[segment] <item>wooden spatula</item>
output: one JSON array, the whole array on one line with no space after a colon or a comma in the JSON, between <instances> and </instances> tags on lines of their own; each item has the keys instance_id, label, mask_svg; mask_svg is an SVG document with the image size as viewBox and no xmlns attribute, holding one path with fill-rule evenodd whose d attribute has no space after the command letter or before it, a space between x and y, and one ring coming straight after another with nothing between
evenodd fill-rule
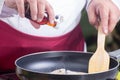
<instances>
[{"instance_id":1,"label":"wooden spatula","mask_svg":"<svg viewBox=\"0 0 120 80\"><path fill-rule=\"evenodd\" d=\"M105 35L102 31L101 27L99 25L98 32L97 45L97 49L90 59L89 62L89 63L88 67L89 65L88 69L88 73L93 73L105 71L109 70L110 56L109 55L104 48L105 40Z\"/></svg>"}]
</instances>

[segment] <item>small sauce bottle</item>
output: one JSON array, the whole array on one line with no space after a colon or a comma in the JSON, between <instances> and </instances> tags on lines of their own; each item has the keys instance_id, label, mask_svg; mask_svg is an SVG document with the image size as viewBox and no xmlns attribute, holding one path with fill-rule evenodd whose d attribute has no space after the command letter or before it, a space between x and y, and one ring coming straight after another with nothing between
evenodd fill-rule
<instances>
[{"instance_id":1,"label":"small sauce bottle","mask_svg":"<svg viewBox=\"0 0 120 80\"><path fill-rule=\"evenodd\" d=\"M52 25L49 21L49 17L48 13L45 13L45 15L42 21L41 22L37 22L37 21L31 19L30 8L29 4L25 4L25 17L41 25L46 25L44 24L54 27L57 25L57 22L60 17L59 15L55 16L55 20L53 24Z\"/></svg>"},{"instance_id":2,"label":"small sauce bottle","mask_svg":"<svg viewBox=\"0 0 120 80\"><path fill-rule=\"evenodd\" d=\"M44 17L41 22L39 22L32 20L35 22L41 25L45 25L46 24L50 26L54 27L58 24L57 23L55 20L53 24L50 23L48 14L46 12L47 16L44 16Z\"/></svg>"}]
</instances>

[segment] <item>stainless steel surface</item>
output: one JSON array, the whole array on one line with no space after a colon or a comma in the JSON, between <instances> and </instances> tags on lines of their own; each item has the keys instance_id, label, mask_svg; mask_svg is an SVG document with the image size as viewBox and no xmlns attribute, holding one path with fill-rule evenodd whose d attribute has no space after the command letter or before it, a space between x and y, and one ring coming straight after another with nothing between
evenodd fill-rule
<instances>
[{"instance_id":1,"label":"stainless steel surface","mask_svg":"<svg viewBox=\"0 0 120 80\"><path fill-rule=\"evenodd\" d=\"M118 61L120 61L120 49L116 50L111 52L109 52L110 56L114 58Z\"/></svg>"}]
</instances>

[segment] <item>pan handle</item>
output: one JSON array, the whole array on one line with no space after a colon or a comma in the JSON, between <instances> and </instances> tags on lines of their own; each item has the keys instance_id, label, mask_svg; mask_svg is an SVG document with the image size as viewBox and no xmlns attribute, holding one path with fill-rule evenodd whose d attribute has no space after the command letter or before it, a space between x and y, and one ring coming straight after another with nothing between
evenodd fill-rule
<instances>
[{"instance_id":1,"label":"pan handle","mask_svg":"<svg viewBox=\"0 0 120 80\"><path fill-rule=\"evenodd\" d=\"M110 52L109 53L110 56L114 58L118 61L120 61L120 49Z\"/></svg>"}]
</instances>

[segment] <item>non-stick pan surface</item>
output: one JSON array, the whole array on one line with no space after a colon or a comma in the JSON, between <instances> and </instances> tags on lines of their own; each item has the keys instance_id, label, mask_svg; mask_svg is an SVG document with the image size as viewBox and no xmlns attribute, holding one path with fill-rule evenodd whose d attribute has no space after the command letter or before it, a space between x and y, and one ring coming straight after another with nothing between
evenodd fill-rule
<instances>
[{"instance_id":1,"label":"non-stick pan surface","mask_svg":"<svg viewBox=\"0 0 120 80\"><path fill-rule=\"evenodd\" d=\"M15 65L16 63L17 69L16 67L16 72L19 77L23 79L30 80L101 80L114 79L118 70L119 62L116 60L112 58L110 60L110 70L108 71L97 73L91 74L83 74L75 75L71 74L67 75L63 74L53 74L49 73L57 69L66 68L64 69L78 72L85 72L87 73L88 69L88 62L90 58L92 55L91 53L87 53L72 51L52 51L50 52L45 52L41 53L41 52L28 55L21 57L18 60L17 58Z\"/></svg>"}]
</instances>

